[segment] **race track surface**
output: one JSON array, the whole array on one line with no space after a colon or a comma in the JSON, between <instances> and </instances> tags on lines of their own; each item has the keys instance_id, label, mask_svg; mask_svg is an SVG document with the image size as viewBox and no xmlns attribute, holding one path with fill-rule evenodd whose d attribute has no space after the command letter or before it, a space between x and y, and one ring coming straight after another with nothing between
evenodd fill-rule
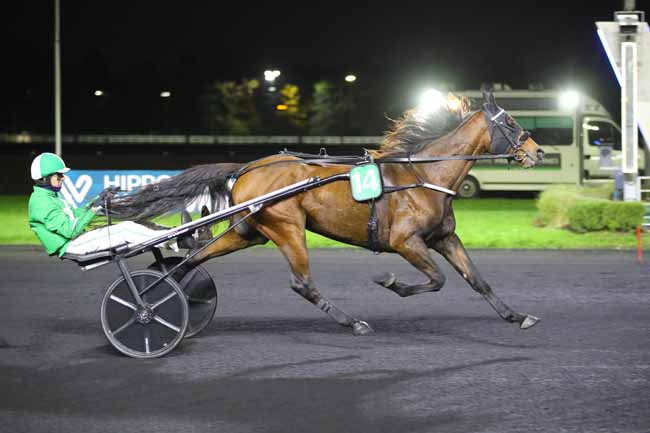
<instances>
[{"instance_id":1,"label":"race track surface","mask_svg":"<svg viewBox=\"0 0 650 433\"><path fill-rule=\"evenodd\" d=\"M403 282L420 282L424 278L399 257L356 250L315 250L310 253L314 278L322 293L343 309L370 323L377 333L357 338L290 290L286 263L277 250L256 249L217 259L206 265L221 291L216 320L197 338L184 340L178 348L162 359L140 360L122 356L106 342L99 320L99 305L104 290L118 275L114 264L84 273L73 263L48 258L38 250L26 248L0 248L0 432L123 432L278 432L365 432L650 432L650 263L636 264L633 252L607 251L475 251L469 252L500 298L516 310L542 317L542 321L527 332L503 321L440 257L435 258L449 278L443 290L403 299L370 281L373 275L389 270L396 272ZM151 262L148 255L132 260L133 268L144 268Z\"/></svg>"}]
</instances>

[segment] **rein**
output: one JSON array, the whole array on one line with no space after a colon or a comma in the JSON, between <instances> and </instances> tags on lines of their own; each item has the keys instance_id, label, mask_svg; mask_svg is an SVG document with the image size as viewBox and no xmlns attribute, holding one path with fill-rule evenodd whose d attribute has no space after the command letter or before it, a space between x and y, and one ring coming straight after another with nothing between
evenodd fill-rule
<instances>
[{"instance_id":1,"label":"rein","mask_svg":"<svg viewBox=\"0 0 650 433\"><path fill-rule=\"evenodd\" d=\"M312 154L300 152L295 152L285 149L279 152L282 154L301 158L301 160L291 161L274 161L277 162L293 162L316 163L325 163L349 165L357 165L371 162L380 163L427 163L456 160L467 160L471 161L480 160L506 159L511 160L515 158L513 154L481 155L459 155L419 158L412 158L410 155L405 157L387 157L373 158L367 153L362 156L343 156L337 157L328 155L322 147L319 154Z\"/></svg>"},{"instance_id":2,"label":"rein","mask_svg":"<svg viewBox=\"0 0 650 433\"><path fill-rule=\"evenodd\" d=\"M410 155L405 157L385 157L373 159L367 152L362 156L345 156L335 157L322 152L325 150L321 148L321 153L317 154L311 154L307 153L290 151L285 149L278 153L282 155L293 156L301 159L295 160L285 160L268 162L262 165L251 167L250 163L232 174L231 177L236 179L254 170L278 164L294 163L307 164L330 164L353 165L360 165L373 162L378 164L399 163L432 163L446 161L464 160L467 161L488 160L503 159L512 160L516 157L512 154L484 155L461 155L420 158L412 158Z\"/></svg>"},{"instance_id":3,"label":"rein","mask_svg":"<svg viewBox=\"0 0 650 433\"><path fill-rule=\"evenodd\" d=\"M423 158L399 157L387 157L375 159L374 162L381 163L426 163L456 160L466 160L470 161L483 160L506 159L511 160L515 158L513 154L500 154L496 155L463 155L447 156Z\"/></svg>"},{"instance_id":4,"label":"rein","mask_svg":"<svg viewBox=\"0 0 650 433\"><path fill-rule=\"evenodd\" d=\"M281 163L327 164L359 165L369 163L383 164L396 163L405 163L409 165L418 180L417 184L400 187L391 192L409 188L424 187L444 192L455 196L455 192L446 188L424 182L415 170L412 164L421 163L433 163L447 161L471 161L505 159L509 161L515 160L519 162L530 155L521 146L526 139L530 136L530 132L525 131L510 118L506 116L505 110L497 106L492 97L491 103L486 103L482 110L485 117L491 141L492 151L497 154L471 155L457 155L414 158L409 154L405 157L385 157L373 158L366 149L364 156L342 156L336 157L328 155L323 147L318 154L288 151L285 147L279 154L301 158L296 160L273 161L265 164L252 167L248 164L242 167L236 172L231 175L231 179L236 179L253 170ZM501 133L498 137L494 133L495 129ZM513 153L503 153L511 148Z\"/></svg>"},{"instance_id":5,"label":"rein","mask_svg":"<svg viewBox=\"0 0 650 433\"><path fill-rule=\"evenodd\" d=\"M368 163L386 164L391 163L408 163L411 167L413 163L432 163L446 161L464 160L466 161L487 160L504 159L511 160L516 158L513 154L483 155L461 155L420 158L413 158L409 155L406 157L386 157L374 159L366 150L366 155L360 156L344 156L336 157L328 155L323 147L318 154L312 154L300 152L295 152L284 149L278 153L284 155L298 157L298 160L285 160L269 162L265 164L252 167L248 165L243 167L229 177L235 180L244 175L254 170L278 164L294 163L307 164L327 164L360 165ZM388 186L384 187L384 193L391 193L409 189L422 187L455 196L456 192L447 188L426 182L413 170L418 181L417 183L401 186Z\"/></svg>"}]
</instances>

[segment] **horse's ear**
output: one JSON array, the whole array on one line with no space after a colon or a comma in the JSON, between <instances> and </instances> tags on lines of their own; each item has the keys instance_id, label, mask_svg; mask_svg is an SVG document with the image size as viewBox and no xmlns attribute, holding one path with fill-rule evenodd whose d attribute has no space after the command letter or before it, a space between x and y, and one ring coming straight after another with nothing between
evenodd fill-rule
<instances>
[{"instance_id":1,"label":"horse's ear","mask_svg":"<svg viewBox=\"0 0 650 433\"><path fill-rule=\"evenodd\" d=\"M471 107L471 103L470 99L464 96L460 96L461 106L461 112L464 116L465 115L470 112Z\"/></svg>"},{"instance_id":2,"label":"horse's ear","mask_svg":"<svg viewBox=\"0 0 650 433\"><path fill-rule=\"evenodd\" d=\"M490 92L484 88L483 90L482 88L483 99L483 101L486 105L489 101L489 94Z\"/></svg>"},{"instance_id":3,"label":"horse's ear","mask_svg":"<svg viewBox=\"0 0 650 433\"><path fill-rule=\"evenodd\" d=\"M497 109L497 106L495 98L493 93L491 89L484 89L483 92L484 103L488 106L489 109L493 110Z\"/></svg>"},{"instance_id":4,"label":"horse's ear","mask_svg":"<svg viewBox=\"0 0 650 433\"><path fill-rule=\"evenodd\" d=\"M494 94L493 92L490 92L489 96L490 98L489 102L491 106L495 109L497 108L497 105Z\"/></svg>"}]
</instances>

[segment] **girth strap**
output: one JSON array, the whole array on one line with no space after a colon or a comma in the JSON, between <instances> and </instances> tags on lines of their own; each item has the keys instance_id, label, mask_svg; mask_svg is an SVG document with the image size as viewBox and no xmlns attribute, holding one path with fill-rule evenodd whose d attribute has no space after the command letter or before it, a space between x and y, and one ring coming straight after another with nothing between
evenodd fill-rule
<instances>
[{"instance_id":1,"label":"girth strap","mask_svg":"<svg viewBox=\"0 0 650 433\"><path fill-rule=\"evenodd\" d=\"M370 210L370 216L368 224L368 247L373 253L378 254L381 250L381 244L379 236L378 224L376 207L375 200L373 199L369 202Z\"/></svg>"}]
</instances>

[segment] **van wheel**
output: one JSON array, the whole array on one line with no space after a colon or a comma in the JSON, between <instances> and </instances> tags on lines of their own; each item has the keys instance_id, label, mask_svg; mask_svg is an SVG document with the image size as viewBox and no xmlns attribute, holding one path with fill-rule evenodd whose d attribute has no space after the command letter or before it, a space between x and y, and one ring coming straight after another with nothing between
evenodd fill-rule
<instances>
[{"instance_id":1,"label":"van wheel","mask_svg":"<svg viewBox=\"0 0 650 433\"><path fill-rule=\"evenodd\" d=\"M462 182L457 192L458 196L462 198L474 198L478 197L480 192L480 188L478 182L474 177L470 176L466 176Z\"/></svg>"}]
</instances>

